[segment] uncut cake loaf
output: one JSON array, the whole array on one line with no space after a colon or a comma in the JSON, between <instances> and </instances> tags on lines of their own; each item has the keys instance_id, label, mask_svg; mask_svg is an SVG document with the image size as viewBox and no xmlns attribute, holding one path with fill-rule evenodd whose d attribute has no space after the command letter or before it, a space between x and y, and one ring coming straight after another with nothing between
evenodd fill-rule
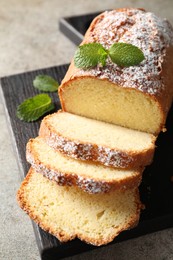
<instances>
[{"instance_id":1,"label":"uncut cake loaf","mask_svg":"<svg viewBox=\"0 0 173 260\"><path fill-rule=\"evenodd\" d=\"M27 142L26 155L27 160L36 171L42 174L49 179L54 181L60 185L77 186L83 190L89 193L106 193L116 189L122 190L136 187L137 188L141 182L143 169L144 167L140 169L134 169L128 170L111 168L100 165L72 159L72 158L65 156L60 152L55 150L48 145L42 137L38 137L34 139L30 139L28 143Z\"/></svg>"},{"instance_id":2,"label":"uncut cake loaf","mask_svg":"<svg viewBox=\"0 0 173 260\"><path fill-rule=\"evenodd\" d=\"M58 111L58 112L47 116L43 119L40 127L39 134L41 136L45 139L48 145L70 157L77 159L99 163L108 166L127 169L136 169L142 166L149 165L152 161L155 148L155 143L156 137L150 134L125 128L111 124L83 117L62 111Z\"/></svg>"},{"instance_id":3,"label":"uncut cake loaf","mask_svg":"<svg viewBox=\"0 0 173 260\"><path fill-rule=\"evenodd\" d=\"M21 208L43 229L56 237L62 242L66 242L77 237L88 243L99 246L111 242L121 231L132 228L138 224L141 206L138 189L129 189L123 192L117 191L104 194L88 194L75 187L60 186L44 177L40 174L36 172L31 168L26 178L23 182L17 194L17 199Z\"/></svg>"},{"instance_id":4,"label":"uncut cake loaf","mask_svg":"<svg viewBox=\"0 0 173 260\"><path fill-rule=\"evenodd\" d=\"M108 60L107 64L103 67L99 65L91 69L84 70L75 68L73 60L59 89L59 95L63 110L68 112L111 123L129 128L151 133L156 134L163 130L168 112L172 102L173 92L173 28L166 19L162 19L150 12L140 9L125 8L111 11L107 11L101 14L94 19L85 35L82 44L94 42L101 43L105 48L109 48L114 42L121 42L133 44L143 51L145 58L138 66L134 66L122 68Z\"/></svg>"}]
</instances>

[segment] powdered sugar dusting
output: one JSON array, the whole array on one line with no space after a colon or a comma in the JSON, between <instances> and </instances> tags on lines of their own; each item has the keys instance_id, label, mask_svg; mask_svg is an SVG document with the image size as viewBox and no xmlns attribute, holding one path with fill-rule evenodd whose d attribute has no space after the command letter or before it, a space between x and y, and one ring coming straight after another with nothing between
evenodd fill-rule
<instances>
[{"instance_id":1,"label":"powdered sugar dusting","mask_svg":"<svg viewBox=\"0 0 173 260\"><path fill-rule=\"evenodd\" d=\"M78 187L86 192L93 194L100 193L105 193L110 191L114 189L124 190L125 189L135 187L139 185L141 178L141 174L138 172L133 172L124 176L122 173L122 176L118 178L113 178L109 180L105 180L103 176L91 177L93 176L87 175L87 166L86 169L86 173L82 174L77 174L74 172L68 171L70 172L64 171L60 168L56 167L51 167L51 163L49 166L49 162L44 162L37 154L37 152L33 151L32 146L30 147L28 142L26 153L26 159L37 172L40 173L47 178L52 181L54 181L59 185L64 186L62 185L73 186L78 186Z\"/></svg>"},{"instance_id":2,"label":"powdered sugar dusting","mask_svg":"<svg viewBox=\"0 0 173 260\"><path fill-rule=\"evenodd\" d=\"M83 178L82 176L78 176L77 184L79 187L87 192L92 194L92 193L96 194L99 193L104 193L102 192L106 193L110 191L111 189L111 185L105 182L97 182L91 179L87 178Z\"/></svg>"},{"instance_id":3,"label":"powdered sugar dusting","mask_svg":"<svg viewBox=\"0 0 173 260\"><path fill-rule=\"evenodd\" d=\"M74 174L67 174L47 167L43 164L41 162L39 163L37 162L29 151L28 150L26 154L27 160L37 172L41 174L48 179L52 181L55 181L58 185L63 186L65 185L70 186L77 186L84 191L91 194L104 193L108 192L112 189L112 184L110 182L110 184L104 181L98 181L78 175ZM126 189L126 186L122 186L121 189Z\"/></svg>"},{"instance_id":4,"label":"powdered sugar dusting","mask_svg":"<svg viewBox=\"0 0 173 260\"><path fill-rule=\"evenodd\" d=\"M76 75L87 75L96 76L101 79L107 79L112 82L122 86L122 87L135 88L143 92L153 95L159 95L164 89L164 80L161 75L163 61L166 54L166 48L173 45L173 29L169 22L165 19L160 19L152 13L141 10L133 9L126 9L128 10L118 11L115 10L102 14L93 28L87 33L86 43L91 42L98 42L108 48L115 42L123 42L132 44L138 47L143 51L145 58L146 59L137 66L133 66L126 68L122 68L108 60L106 67L97 66L96 68L89 70L79 70Z\"/></svg>"},{"instance_id":5,"label":"powdered sugar dusting","mask_svg":"<svg viewBox=\"0 0 173 260\"><path fill-rule=\"evenodd\" d=\"M95 144L86 143L82 143L70 140L53 132L50 132L49 135L44 137L48 145L53 148L58 150L63 153L75 159L80 159L85 161L87 160L97 162L102 164L106 166L110 166L120 168L127 168L135 163L135 157L134 157L127 153L115 149L107 148L109 147L98 146Z\"/></svg>"},{"instance_id":6,"label":"powdered sugar dusting","mask_svg":"<svg viewBox=\"0 0 173 260\"><path fill-rule=\"evenodd\" d=\"M134 163L134 158L131 156L126 154L121 151L112 150L112 149L105 147L99 146L98 149L98 161L102 163L107 166L112 166L120 168L127 168L133 161Z\"/></svg>"}]
</instances>

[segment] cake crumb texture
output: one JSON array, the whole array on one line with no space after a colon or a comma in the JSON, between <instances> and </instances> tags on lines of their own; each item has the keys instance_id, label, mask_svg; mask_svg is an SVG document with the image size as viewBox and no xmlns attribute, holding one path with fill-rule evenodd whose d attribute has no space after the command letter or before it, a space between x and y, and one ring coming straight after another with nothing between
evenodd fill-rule
<instances>
[{"instance_id":1,"label":"cake crumb texture","mask_svg":"<svg viewBox=\"0 0 173 260\"><path fill-rule=\"evenodd\" d=\"M75 187L59 186L54 182L49 180L36 172L31 168L26 178L22 184L17 194L17 197L20 207L27 212L31 219L38 223L40 227L54 235L62 242L66 242L77 237L88 243L99 246L110 242L122 231L133 227L138 223L141 206L137 189L131 189L124 192L115 191L104 195L94 195L88 194Z\"/></svg>"}]
</instances>

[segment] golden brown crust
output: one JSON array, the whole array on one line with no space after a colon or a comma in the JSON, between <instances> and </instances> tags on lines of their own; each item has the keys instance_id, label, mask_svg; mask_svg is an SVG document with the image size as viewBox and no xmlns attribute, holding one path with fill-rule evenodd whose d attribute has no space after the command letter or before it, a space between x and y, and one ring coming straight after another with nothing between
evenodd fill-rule
<instances>
[{"instance_id":1,"label":"golden brown crust","mask_svg":"<svg viewBox=\"0 0 173 260\"><path fill-rule=\"evenodd\" d=\"M122 27L123 34L118 36L123 39L125 30L127 31L133 27L133 21L130 22L131 12L135 14L136 10L142 10L141 13L152 14L151 18L152 22L149 26L153 25L153 36L148 34L151 38L149 42L155 41L156 50L153 51L152 46L145 50L151 52L151 53L146 60L146 66L139 71L139 74L132 70L128 71L124 78L119 77L118 79L115 78L117 84L120 87L132 89L138 92L143 92L143 94L154 100L160 111L161 122L157 130L154 134L158 134L164 127L167 115L173 100L173 75L172 71L173 65L173 30L168 21L159 19L151 13L146 13L144 9L123 8L115 10L111 12L125 12L129 15L127 20L124 22L122 16L119 18L122 19L122 24L114 28L118 30ZM75 67L73 61L72 61L59 89L59 95L63 111L66 111L65 103L63 99L63 91L66 91L68 84L74 80L83 78L84 77L89 78L94 77L101 80L106 80L110 82L111 80L110 76L103 77L105 73L105 69L96 69L84 71ZM104 20L108 13L106 12L101 14L94 19L86 33L82 44L95 41L107 44L107 38L103 36L99 36L100 32L98 28L100 23ZM139 31L139 41L142 41L141 36L145 43L145 22ZM167 32L167 36L163 31L161 36L159 35L165 25ZM125 28L125 23L129 23L129 27ZM150 16L145 20L150 22ZM130 39L136 38L135 34ZM133 81L132 79L135 74L137 74ZM140 82L141 75L144 79ZM144 31L144 35L141 34L141 31ZM115 38L115 42L120 40ZM123 75L123 70L121 70L121 75ZM110 72L112 68L110 64ZM127 81L123 81L125 77ZM143 46L142 42L140 46ZM155 52L155 56L152 58ZM100 78L100 72L102 76ZM116 77L117 74L114 72Z\"/></svg>"},{"instance_id":2,"label":"golden brown crust","mask_svg":"<svg viewBox=\"0 0 173 260\"><path fill-rule=\"evenodd\" d=\"M103 165L117 168L132 169L136 169L142 166L142 167L151 164L153 158L155 147L155 137L153 136L151 147L145 150L139 152L134 150L130 151L125 151L115 148L113 149L107 146L103 145L99 145L91 143L87 143L80 140L76 140L65 137L60 133L59 134L58 130L51 126L47 120L52 115L49 115L43 119L40 127L39 134L42 138L43 137L49 146L61 152L66 155L75 159L79 159L85 161L89 161L98 163ZM61 114L61 111L57 112Z\"/></svg>"},{"instance_id":3,"label":"golden brown crust","mask_svg":"<svg viewBox=\"0 0 173 260\"><path fill-rule=\"evenodd\" d=\"M36 171L40 173L47 178L54 181L59 185L78 186L78 187L86 192L93 194L100 193L106 193L117 189L124 190L131 188L137 187L140 185L144 168L142 168L138 170L134 170L133 174L126 176L122 179L115 179L109 180L93 178L87 176L83 176L72 172L63 172L58 169L58 166L55 168L48 164L46 164L39 159L39 155L32 146L34 139L30 139L27 145L26 152L26 156L27 160L32 166Z\"/></svg>"},{"instance_id":4,"label":"golden brown crust","mask_svg":"<svg viewBox=\"0 0 173 260\"><path fill-rule=\"evenodd\" d=\"M57 237L60 241L65 242L69 241L75 238L75 236L71 236L67 234L66 234L61 230L58 232L54 230L52 229L54 228L49 227L44 224L39 216L35 215L34 209L31 209L31 205L27 204L27 200L25 200L25 189L26 189L28 184L34 173L33 169L31 167L28 173L22 183L19 190L18 189L17 196L16 196L20 207L25 211L34 222L38 224L41 228L47 232L48 232Z\"/></svg>"},{"instance_id":5,"label":"golden brown crust","mask_svg":"<svg viewBox=\"0 0 173 260\"><path fill-rule=\"evenodd\" d=\"M31 167L26 177L22 183L20 188L17 193L17 200L21 209L23 209L35 223L37 223L42 229L58 238L59 242L65 242L70 241L76 238L78 238L83 241L90 244L97 246L105 245L109 243L124 230L130 229L134 227L138 224L140 215L141 208L142 208L139 197L139 193L138 189L136 189L135 202L136 206L136 210L131 218L125 225L121 228L116 227L114 231L111 236L110 236L105 239L104 237L101 239L95 239L88 237L85 236L81 233L77 233L72 234L72 233L69 234L62 229L56 230L50 222L49 225L48 225L42 221L42 220L38 214L36 215L34 211L34 207L31 206L25 197L25 189L27 189L27 185L29 184L31 178L34 173L32 168Z\"/></svg>"}]
</instances>

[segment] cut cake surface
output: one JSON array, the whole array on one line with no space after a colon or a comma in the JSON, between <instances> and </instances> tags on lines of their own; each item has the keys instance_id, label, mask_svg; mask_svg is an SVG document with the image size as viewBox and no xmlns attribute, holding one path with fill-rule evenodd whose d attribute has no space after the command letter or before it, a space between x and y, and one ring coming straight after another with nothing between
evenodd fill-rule
<instances>
[{"instance_id":1,"label":"cut cake surface","mask_svg":"<svg viewBox=\"0 0 173 260\"><path fill-rule=\"evenodd\" d=\"M26 178L23 182L17 194L17 199L21 208L29 215L31 219L35 221L41 228L55 236L62 242L66 242L75 238L78 238L88 243L99 246L111 242L121 231L132 228L138 223L141 206L139 198L138 189L125 190L124 192L116 191L104 194L95 194L95 195L86 193L75 187L60 186L44 177L40 174L36 172L31 168Z\"/></svg>"}]
</instances>

